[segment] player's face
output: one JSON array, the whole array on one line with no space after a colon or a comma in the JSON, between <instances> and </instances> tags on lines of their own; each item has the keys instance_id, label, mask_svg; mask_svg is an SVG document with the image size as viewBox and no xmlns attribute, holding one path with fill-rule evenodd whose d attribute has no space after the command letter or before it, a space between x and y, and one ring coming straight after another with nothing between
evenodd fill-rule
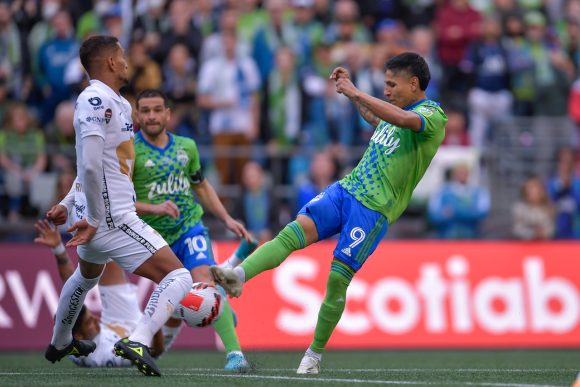
<instances>
[{"instance_id":1,"label":"player's face","mask_svg":"<svg viewBox=\"0 0 580 387\"><path fill-rule=\"evenodd\" d=\"M77 339L92 340L100 333L99 319L94 314L87 310L82 316L79 316L79 318L83 318L79 328L76 332Z\"/></svg>"},{"instance_id":2,"label":"player's face","mask_svg":"<svg viewBox=\"0 0 580 387\"><path fill-rule=\"evenodd\" d=\"M126 59L124 50L121 45L117 42L118 48L114 53L113 59L115 66L115 72L118 78L126 85L129 81L128 68L128 64Z\"/></svg>"},{"instance_id":3,"label":"player's face","mask_svg":"<svg viewBox=\"0 0 580 387\"><path fill-rule=\"evenodd\" d=\"M415 96L418 86L418 81L417 77L412 77L405 71L400 71L394 72L388 69L385 73L385 78L384 95L386 100L397 107L403 108L415 102Z\"/></svg>"},{"instance_id":4,"label":"player's face","mask_svg":"<svg viewBox=\"0 0 580 387\"><path fill-rule=\"evenodd\" d=\"M138 121L139 121L141 130L147 135L151 137L156 137L164 131L170 118L170 109L165 106L163 98L159 97L152 97L148 98L143 98L139 100L137 114Z\"/></svg>"}]
</instances>

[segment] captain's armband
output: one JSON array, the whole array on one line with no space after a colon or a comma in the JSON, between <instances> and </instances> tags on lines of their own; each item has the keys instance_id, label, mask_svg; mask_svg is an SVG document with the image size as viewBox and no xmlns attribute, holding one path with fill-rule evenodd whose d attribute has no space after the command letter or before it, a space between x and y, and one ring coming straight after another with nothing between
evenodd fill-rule
<instances>
[{"instance_id":1,"label":"captain's armband","mask_svg":"<svg viewBox=\"0 0 580 387\"><path fill-rule=\"evenodd\" d=\"M197 171L190 175L191 183L194 184L199 184L204 181L205 177L204 177L202 169L197 170Z\"/></svg>"}]
</instances>

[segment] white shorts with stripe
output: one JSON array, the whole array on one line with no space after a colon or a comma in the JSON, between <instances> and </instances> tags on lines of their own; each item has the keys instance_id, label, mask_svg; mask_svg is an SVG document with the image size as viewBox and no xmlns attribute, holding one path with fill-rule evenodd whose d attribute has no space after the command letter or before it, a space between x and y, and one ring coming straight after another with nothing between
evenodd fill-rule
<instances>
[{"instance_id":1,"label":"white shorts with stripe","mask_svg":"<svg viewBox=\"0 0 580 387\"><path fill-rule=\"evenodd\" d=\"M97 264L106 264L110 259L114 261L126 271L133 272L160 249L168 245L160 234L142 220L136 216L126 216L125 222L118 226L114 229L97 232L91 241L85 245L78 246L77 251L80 258L85 261Z\"/></svg>"}]
</instances>

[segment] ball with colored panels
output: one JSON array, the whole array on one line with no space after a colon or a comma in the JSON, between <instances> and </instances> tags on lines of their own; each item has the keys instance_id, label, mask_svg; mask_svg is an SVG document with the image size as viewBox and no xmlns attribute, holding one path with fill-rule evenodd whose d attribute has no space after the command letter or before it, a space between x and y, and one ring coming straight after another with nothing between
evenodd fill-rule
<instances>
[{"instance_id":1,"label":"ball with colored panels","mask_svg":"<svg viewBox=\"0 0 580 387\"><path fill-rule=\"evenodd\" d=\"M184 320L187 325L191 327L204 327L212 324L220 317L224 307L224 299L216 287L206 283L199 282L193 284L189 292L186 296L174 310L173 317Z\"/></svg>"}]
</instances>

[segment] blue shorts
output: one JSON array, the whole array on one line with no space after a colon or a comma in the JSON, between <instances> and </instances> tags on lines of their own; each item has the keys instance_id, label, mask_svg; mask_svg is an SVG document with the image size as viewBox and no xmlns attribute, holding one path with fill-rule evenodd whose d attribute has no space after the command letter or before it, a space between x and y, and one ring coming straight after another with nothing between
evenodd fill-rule
<instances>
[{"instance_id":1,"label":"blue shorts","mask_svg":"<svg viewBox=\"0 0 580 387\"><path fill-rule=\"evenodd\" d=\"M333 253L335 257L352 268L355 272L359 270L368 257L372 254L381 240L387 232L388 222L384 215L366 207L351 195L337 182L327 188L303 207L298 214L310 217L315 223L318 233L318 239L323 240L340 232L339 241Z\"/></svg>"},{"instance_id":2,"label":"blue shorts","mask_svg":"<svg viewBox=\"0 0 580 387\"><path fill-rule=\"evenodd\" d=\"M210 239L207 228L200 222L191 228L170 246L173 251L182 263L186 269L190 271L194 268L203 265L216 265L214 258Z\"/></svg>"}]
</instances>

